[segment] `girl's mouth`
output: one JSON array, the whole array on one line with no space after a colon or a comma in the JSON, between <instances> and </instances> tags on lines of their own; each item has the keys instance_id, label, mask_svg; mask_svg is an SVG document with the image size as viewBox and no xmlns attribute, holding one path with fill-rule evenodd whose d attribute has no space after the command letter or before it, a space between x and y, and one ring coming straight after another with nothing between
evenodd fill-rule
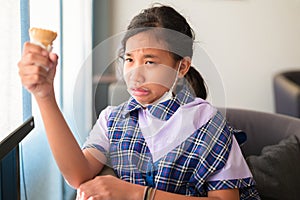
<instances>
[{"instance_id":1,"label":"girl's mouth","mask_svg":"<svg viewBox=\"0 0 300 200\"><path fill-rule=\"evenodd\" d=\"M144 96L149 94L150 92L148 89L144 88L131 88L130 91L131 89L131 94L135 96Z\"/></svg>"}]
</instances>

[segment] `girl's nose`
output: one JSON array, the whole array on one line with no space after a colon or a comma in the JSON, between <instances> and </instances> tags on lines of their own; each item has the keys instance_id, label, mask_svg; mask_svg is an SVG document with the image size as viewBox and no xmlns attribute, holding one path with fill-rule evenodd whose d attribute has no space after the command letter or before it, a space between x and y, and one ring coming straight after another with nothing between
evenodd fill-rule
<instances>
[{"instance_id":1,"label":"girl's nose","mask_svg":"<svg viewBox=\"0 0 300 200\"><path fill-rule=\"evenodd\" d=\"M132 69L132 70L128 72L128 78L132 85L133 84L134 86L138 86L144 83L145 81L145 71L143 66L139 66Z\"/></svg>"}]
</instances>

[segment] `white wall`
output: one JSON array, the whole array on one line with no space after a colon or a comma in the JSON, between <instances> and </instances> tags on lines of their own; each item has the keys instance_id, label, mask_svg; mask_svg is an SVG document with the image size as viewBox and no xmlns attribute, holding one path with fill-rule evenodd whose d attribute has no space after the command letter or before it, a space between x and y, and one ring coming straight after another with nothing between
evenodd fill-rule
<instances>
[{"instance_id":1,"label":"white wall","mask_svg":"<svg viewBox=\"0 0 300 200\"><path fill-rule=\"evenodd\" d=\"M274 112L274 103L272 81L274 74L283 70L296 69L300 69L300 0L186 0L165 0L157 1L141 0L137 1L133 0L111 0L113 9L112 14L112 33L115 34L125 30L131 18L138 13L141 9L146 8L153 2L159 2L164 4L171 5L186 17L195 31L197 40L202 42L206 51L216 66L223 80L226 97L226 105L229 107L237 107L260 110L270 112Z\"/></svg>"}]
</instances>

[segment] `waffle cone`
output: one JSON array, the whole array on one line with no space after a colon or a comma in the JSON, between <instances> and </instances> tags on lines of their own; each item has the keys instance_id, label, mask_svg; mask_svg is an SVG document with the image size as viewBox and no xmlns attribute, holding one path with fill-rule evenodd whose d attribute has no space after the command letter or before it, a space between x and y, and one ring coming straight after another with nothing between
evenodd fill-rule
<instances>
[{"instance_id":1,"label":"waffle cone","mask_svg":"<svg viewBox=\"0 0 300 200\"><path fill-rule=\"evenodd\" d=\"M52 42L56 39L57 35L57 33L50 30L43 29L39 28L31 28L29 31L30 38L36 42L38 42L43 45L43 46L47 48L47 47L52 45Z\"/></svg>"}]
</instances>

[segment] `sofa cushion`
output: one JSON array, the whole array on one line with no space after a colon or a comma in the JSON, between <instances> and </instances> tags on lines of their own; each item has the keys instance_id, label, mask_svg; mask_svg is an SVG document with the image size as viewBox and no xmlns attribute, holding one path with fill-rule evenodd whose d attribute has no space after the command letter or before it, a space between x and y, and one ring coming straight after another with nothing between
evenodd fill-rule
<instances>
[{"instance_id":1,"label":"sofa cushion","mask_svg":"<svg viewBox=\"0 0 300 200\"><path fill-rule=\"evenodd\" d=\"M257 184L257 189L263 199L281 199L298 200L300 196L300 183L299 185L300 177L300 146L299 139L294 135L292 135L277 144L264 147L260 156L252 155L246 159L250 169Z\"/></svg>"}]
</instances>

